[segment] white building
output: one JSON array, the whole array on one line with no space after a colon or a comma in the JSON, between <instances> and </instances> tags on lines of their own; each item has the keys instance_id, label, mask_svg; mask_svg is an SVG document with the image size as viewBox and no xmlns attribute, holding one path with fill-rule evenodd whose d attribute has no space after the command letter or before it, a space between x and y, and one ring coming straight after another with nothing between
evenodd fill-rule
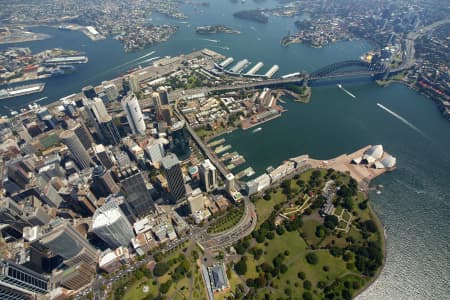
<instances>
[{"instance_id":1,"label":"white building","mask_svg":"<svg viewBox=\"0 0 450 300\"><path fill-rule=\"evenodd\" d=\"M213 165L209 159L205 159L201 165L200 163L200 175L201 181L204 187L206 192L209 192L217 188L217 170L215 166Z\"/></svg>"},{"instance_id":2,"label":"white building","mask_svg":"<svg viewBox=\"0 0 450 300\"><path fill-rule=\"evenodd\" d=\"M109 201L104 205L96 210L93 217L93 232L100 238L107 243L110 247L115 248L122 246L128 246L134 236L133 228L132 226L120 208L118 198L110 197Z\"/></svg>"},{"instance_id":3,"label":"white building","mask_svg":"<svg viewBox=\"0 0 450 300\"><path fill-rule=\"evenodd\" d=\"M129 262L130 257L128 249L125 247L119 247L113 251L110 249L105 250L100 256L99 261L99 267L103 270L109 273L111 273L118 270L121 266Z\"/></svg>"},{"instance_id":4,"label":"white building","mask_svg":"<svg viewBox=\"0 0 450 300\"><path fill-rule=\"evenodd\" d=\"M131 93L124 98L121 103L123 108L126 113L128 122L133 134L137 134L141 135L145 134L146 128L143 115L137 98L135 94Z\"/></svg>"},{"instance_id":5,"label":"white building","mask_svg":"<svg viewBox=\"0 0 450 300\"><path fill-rule=\"evenodd\" d=\"M150 157L150 159L153 164L160 163L165 155L165 151L162 143L158 140L155 139L150 141L150 143L146 146L145 150L146 154Z\"/></svg>"}]
</instances>

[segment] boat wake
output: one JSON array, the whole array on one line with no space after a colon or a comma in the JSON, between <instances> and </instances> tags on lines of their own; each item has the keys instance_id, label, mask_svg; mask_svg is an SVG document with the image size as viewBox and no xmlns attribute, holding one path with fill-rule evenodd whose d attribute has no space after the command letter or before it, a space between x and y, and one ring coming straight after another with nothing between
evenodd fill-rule
<instances>
[{"instance_id":1,"label":"boat wake","mask_svg":"<svg viewBox=\"0 0 450 300\"><path fill-rule=\"evenodd\" d=\"M340 84L336 85L347 94L353 98L356 98L356 96L347 90Z\"/></svg>"},{"instance_id":2,"label":"boat wake","mask_svg":"<svg viewBox=\"0 0 450 300\"><path fill-rule=\"evenodd\" d=\"M220 41L219 40L211 39L202 38L201 40L208 41L214 43L219 43Z\"/></svg>"},{"instance_id":3,"label":"boat wake","mask_svg":"<svg viewBox=\"0 0 450 300\"><path fill-rule=\"evenodd\" d=\"M377 103L377 106L384 110L396 118L409 127L415 131L420 134L424 137L428 139L431 139L427 136L419 129L407 120L393 111L383 105L379 103Z\"/></svg>"}]
</instances>

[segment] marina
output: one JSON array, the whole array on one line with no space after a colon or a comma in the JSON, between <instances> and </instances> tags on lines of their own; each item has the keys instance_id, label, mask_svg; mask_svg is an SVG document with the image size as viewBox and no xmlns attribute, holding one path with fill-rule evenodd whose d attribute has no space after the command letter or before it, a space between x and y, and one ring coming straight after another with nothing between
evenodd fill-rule
<instances>
[{"instance_id":1,"label":"marina","mask_svg":"<svg viewBox=\"0 0 450 300\"><path fill-rule=\"evenodd\" d=\"M27 95L37 93L39 93L43 91L45 87L45 83L35 83L37 84L33 84L4 89L0 90L0 100L5 99L13 98L15 97Z\"/></svg>"}]
</instances>

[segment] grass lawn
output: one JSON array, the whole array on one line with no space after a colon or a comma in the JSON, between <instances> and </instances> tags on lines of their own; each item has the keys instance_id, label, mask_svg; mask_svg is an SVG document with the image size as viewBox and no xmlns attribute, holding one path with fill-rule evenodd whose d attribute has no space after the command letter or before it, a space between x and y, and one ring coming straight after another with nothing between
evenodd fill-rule
<instances>
[{"instance_id":1,"label":"grass lawn","mask_svg":"<svg viewBox=\"0 0 450 300\"><path fill-rule=\"evenodd\" d=\"M136 282L132 285L128 287L125 294L123 298L123 300L127 300L142 299L151 293L154 297L158 294L158 290L157 286L152 285L152 279L147 279L145 276L144 278ZM144 285L148 285L149 289L149 293L144 293L143 291L143 287Z\"/></svg>"},{"instance_id":2,"label":"grass lawn","mask_svg":"<svg viewBox=\"0 0 450 300\"><path fill-rule=\"evenodd\" d=\"M263 199L262 197L257 200L255 204L258 217L258 222L257 227L258 227L269 217L272 212L275 205L278 204L283 203L287 200L285 195L282 193L282 189L281 188L277 188L275 193L271 193L271 199L268 201Z\"/></svg>"},{"instance_id":3,"label":"grass lawn","mask_svg":"<svg viewBox=\"0 0 450 300\"><path fill-rule=\"evenodd\" d=\"M316 227L321 224L321 223L314 219L307 219L306 221L305 219L302 227L301 230L305 235L305 238L306 242L310 245L317 245L321 242L322 238L317 237L315 233L316 231Z\"/></svg>"}]
</instances>

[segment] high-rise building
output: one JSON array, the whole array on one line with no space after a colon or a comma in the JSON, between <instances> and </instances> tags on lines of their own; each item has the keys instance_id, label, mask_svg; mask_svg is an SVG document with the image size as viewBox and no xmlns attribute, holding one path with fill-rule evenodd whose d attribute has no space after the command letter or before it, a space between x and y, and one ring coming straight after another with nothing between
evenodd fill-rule
<instances>
[{"instance_id":1,"label":"high-rise building","mask_svg":"<svg viewBox=\"0 0 450 300\"><path fill-rule=\"evenodd\" d=\"M113 249L122 246L128 246L134 236L133 228L125 215L119 206L119 202L115 199L110 197L106 204L97 209L93 217L93 232Z\"/></svg>"},{"instance_id":2,"label":"high-rise building","mask_svg":"<svg viewBox=\"0 0 450 300\"><path fill-rule=\"evenodd\" d=\"M9 225L17 231L22 232L24 227L32 225L31 223L24 218L22 209L15 201L8 197L0 198L0 222Z\"/></svg>"},{"instance_id":3,"label":"high-rise building","mask_svg":"<svg viewBox=\"0 0 450 300\"><path fill-rule=\"evenodd\" d=\"M145 151L150 158L151 162L154 164L161 162L162 158L164 157L164 153L165 153L163 145L159 140L154 139L152 140L151 140L147 146L146 145Z\"/></svg>"},{"instance_id":4,"label":"high-rise building","mask_svg":"<svg viewBox=\"0 0 450 300\"><path fill-rule=\"evenodd\" d=\"M92 181L93 179L92 187L97 197L106 197L112 194L117 194L120 190L120 188L113 179L109 170L108 170L103 166L97 166L93 169L92 176Z\"/></svg>"},{"instance_id":5,"label":"high-rise building","mask_svg":"<svg viewBox=\"0 0 450 300\"><path fill-rule=\"evenodd\" d=\"M100 144L94 147L94 151L98 159L101 163L106 169L110 169L113 165L113 162L104 145Z\"/></svg>"},{"instance_id":6,"label":"high-rise building","mask_svg":"<svg viewBox=\"0 0 450 300\"><path fill-rule=\"evenodd\" d=\"M124 203L128 209L125 209L125 214L129 217L135 218L139 218L144 216L151 212L155 209L153 200L148 190L142 174L138 168L134 167L132 168L126 169L119 172L118 176L123 190L125 195L125 199Z\"/></svg>"},{"instance_id":7,"label":"high-rise building","mask_svg":"<svg viewBox=\"0 0 450 300\"><path fill-rule=\"evenodd\" d=\"M206 192L209 192L217 188L217 170L215 166L213 165L209 159L205 159L201 165L200 163L200 176L202 184Z\"/></svg>"},{"instance_id":8,"label":"high-rise building","mask_svg":"<svg viewBox=\"0 0 450 300\"><path fill-rule=\"evenodd\" d=\"M167 89L164 87L159 87L158 90L159 95L161 103L161 105L169 105L169 101Z\"/></svg>"},{"instance_id":9,"label":"high-rise building","mask_svg":"<svg viewBox=\"0 0 450 300\"><path fill-rule=\"evenodd\" d=\"M119 96L118 88L117 88L115 84L114 84L111 83L104 86L104 91L109 100L109 101L113 101L117 99Z\"/></svg>"},{"instance_id":10,"label":"high-rise building","mask_svg":"<svg viewBox=\"0 0 450 300\"><path fill-rule=\"evenodd\" d=\"M122 104L123 108L126 113L128 122L133 134L137 134L141 135L145 134L146 127L141 109L137 98L135 94L131 93L122 100Z\"/></svg>"},{"instance_id":11,"label":"high-rise building","mask_svg":"<svg viewBox=\"0 0 450 300\"><path fill-rule=\"evenodd\" d=\"M97 92L96 94L94 87L89 85L90 86L83 87L82 90L83 93L86 98L92 99L97 96Z\"/></svg>"},{"instance_id":12,"label":"high-rise building","mask_svg":"<svg viewBox=\"0 0 450 300\"><path fill-rule=\"evenodd\" d=\"M169 191L173 198L176 202L182 199L186 196L186 189L184 184L184 180L179 160L175 154L170 153L162 159L162 163L164 170L165 175L168 182Z\"/></svg>"},{"instance_id":13,"label":"high-rise building","mask_svg":"<svg viewBox=\"0 0 450 300\"><path fill-rule=\"evenodd\" d=\"M62 141L68 148L78 165L83 169L88 168L93 163L88 153L72 129L61 132L60 137Z\"/></svg>"},{"instance_id":14,"label":"high-rise building","mask_svg":"<svg viewBox=\"0 0 450 300\"><path fill-rule=\"evenodd\" d=\"M162 106L161 100L160 98L160 94L156 92L153 92L152 94L152 98L155 108L157 115L158 115Z\"/></svg>"},{"instance_id":15,"label":"high-rise building","mask_svg":"<svg viewBox=\"0 0 450 300\"><path fill-rule=\"evenodd\" d=\"M45 276L35 272L23 266L19 265L7 260L0 260L0 281L3 285L10 286L13 288L23 289L34 293L41 294L46 294L49 290L49 279Z\"/></svg>"},{"instance_id":16,"label":"high-rise building","mask_svg":"<svg viewBox=\"0 0 450 300\"><path fill-rule=\"evenodd\" d=\"M38 237L40 244L49 249L55 254L60 256L67 260L72 260L79 258L86 263L91 264L96 262L97 252L93 246L71 225L64 221L60 221L60 223L53 227L41 237Z\"/></svg>"},{"instance_id":17,"label":"high-rise building","mask_svg":"<svg viewBox=\"0 0 450 300\"><path fill-rule=\"evenodd\" d=\"M186 160L190 156L191 152L189 144L189 138L187 130L185 127L185 121L178 121L172 126L171 131L172 133L173 151L177 156L178 158L182 160Z\"/></svg>"},{"instance_id":18,"label":"high-rise building","mask_svg":"<svg viewBox=\"0 0 450 300\"><path fill-rule=\"evenodd\" d=\"M115 145L119 144L121 140L121 137L119 132L111 116L108 115L99 120L98 124L101 135L103 139L106 144Z\"/></svg>"},{"instance_id":19,"label":"high-rise building","mask_svg":"<svg viewBox=\"0 0 450 300\"><path fill-rule=\"evenodd\" d=\"M93 142L94 142L91 134L84 123L82 122L76 122L78 123L72 125L74 126L69 129L72 129L82 144L85 149L87 150L91 147Z\"/></svg>"},{"instance_id":20,"label":"high-rise building","mask_svg":"<svg viewBox=\"0 0 450 300\"><path fill-rule=\"evenodd\" d=\"M132 74L128 76L128 78L130 90L134 93L138 93L140 91L140 87L138 77Z\"/></svg>"},{"instance_id":21,"label":"high-rise building","mask_svg":"<svg viewBox=\"0 0 450 300\"><path fill-rule=\"evenodd\" d=\"M228 192L229 193L236 192L238 190L236 186L235 177L232 173L228 173L225 177L226 177L226 189Z\"/></svg>"}]
</instances>

